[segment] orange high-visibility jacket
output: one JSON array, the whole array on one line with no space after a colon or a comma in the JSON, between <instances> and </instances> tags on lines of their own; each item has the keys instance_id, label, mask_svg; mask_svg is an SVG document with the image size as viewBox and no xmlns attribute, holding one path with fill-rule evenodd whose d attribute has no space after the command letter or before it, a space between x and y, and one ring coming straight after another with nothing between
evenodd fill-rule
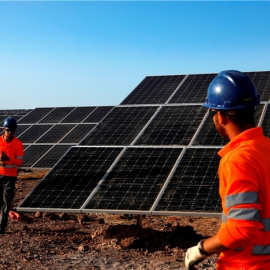
<instances>
[{"instance_id":1,"label":"orange high-visibility jacket","mask_svg":"<svg viewBox=\"0 0 270 270\"><path fill-rule=\"evenodd\" d=\"M14 138L10 143L8 143L4 140L3 135L0 138L0 156L2 152L2 151L9 157L9 161L6 161L4 166L0 166L0 175L17 177L17 167L22 165L24 152L23 149L23 145L21 141L15 137Z\"/></svg>"},{"instance_id":2,"label":"orange high-visibility jacket","mask_svg":"<svg viewBox=\"0 0 270 270\"><path fill-rule=\"evenodd\" d=\"M222 202L223 213L222 216L222 224L218 234L219 239L223 245L229 248L229 250L221 253L217 265L217 269L239 269L243 270L264 269L270 269L270 140L263 135L263 131L261 127L257 127L245 131L240 134L219 151L221 158L218 174L219 173L220 186L219 190Z\"/></svg>"}]
</instances>

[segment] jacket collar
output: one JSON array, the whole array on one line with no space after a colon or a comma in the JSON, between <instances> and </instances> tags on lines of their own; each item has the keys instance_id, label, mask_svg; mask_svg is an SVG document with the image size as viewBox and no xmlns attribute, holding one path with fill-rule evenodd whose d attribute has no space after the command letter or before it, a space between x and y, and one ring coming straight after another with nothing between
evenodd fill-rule
<instances>
[{"instance_id":1,"label":"jacket collar","mask_svg":"<svg viewBox=\"0 0 270 270\"><path fill-rule=\"evenodd\" d=\"M222 157L230 151L232 150L240 144L241 142L253 139L258 136L262 136L263 135L263 131L262 127L256 127L247 130L241 133L227 144L218 152L218 154L221 158Z\"/></svg>"}]
</instances>

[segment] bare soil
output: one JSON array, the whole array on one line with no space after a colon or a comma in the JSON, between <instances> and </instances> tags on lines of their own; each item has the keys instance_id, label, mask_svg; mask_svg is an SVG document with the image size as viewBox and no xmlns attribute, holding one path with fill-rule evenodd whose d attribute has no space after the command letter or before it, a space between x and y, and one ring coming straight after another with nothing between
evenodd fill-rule
<instances>
[{"instance_id":1,"label":"bare soil","mask_svg":"<svg viewBox=\"0 0 270 270\"><path fill-rule=\"evenodd\" d=\"M46 269L50 270L65 269L116 269L120 270L139 269L149 270L174 269L184 269L184 256L187 248L197 244L200 239L210 236L217 232L220 225L220 218L209 217L157 216L146 216L142 221L142 227L138 226L137 217L132 215L84 214L56 213L20 212L21 222L10 218L6 233L0 236L1 251L0 256L0 269L37 269L41 270ZM16 196L13 204L15 208L38 183L48 171L25 171L21 170L16 185ZM216 256L211 256L199 265L196 269L215 269Z\"/></svg>"}]
</instances>

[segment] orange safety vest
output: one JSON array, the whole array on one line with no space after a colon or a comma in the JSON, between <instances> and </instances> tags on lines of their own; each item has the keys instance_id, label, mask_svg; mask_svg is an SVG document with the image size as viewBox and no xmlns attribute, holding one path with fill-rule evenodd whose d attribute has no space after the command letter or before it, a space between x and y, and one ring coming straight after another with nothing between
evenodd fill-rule
<instances>
[{"instance_id":1,"label":"orange safety vest","mask_svg":"<svg viewBox=\"0 0 270 270\"><path fill-rule=\"evenodd\" d=\"M23 149L23 145L21 141L15 137L13 139L10 143L8 143L4 140L3 135L0 138L0 156L2 152L2 151L7 154L8 158L9 156L9 161L5 162L5 165L1 166L0 164L0 175L16 177L17 175L17 167L22 165L23 157L24 153Z\"/></svg>"},{"instance_id":2,"label":"orange safety vest","mask_svg":"<svg viewBox=\"0 0 270 270\"><path fill-rule=\"evenodd\" d=\"M263 269L270 270L270 140L263 135L263 131L261 127L257 127L245 131L240 134L219 151L221 158L218 174L219 174L220 185L219 192L221 197L223 210L222 219L222 224L218 234L220 242L230 250L228 250L220 253L220 257L217 263L217 269L228 270L236 269L247 270Z\"/></svg>"}]
</instances>

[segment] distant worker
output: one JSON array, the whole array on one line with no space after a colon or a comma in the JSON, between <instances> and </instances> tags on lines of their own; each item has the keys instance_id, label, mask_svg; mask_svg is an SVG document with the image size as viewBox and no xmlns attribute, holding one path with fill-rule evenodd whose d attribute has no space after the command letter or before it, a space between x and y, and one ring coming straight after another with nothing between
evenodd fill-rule
<instances>
[{"instance_id":1,"label":"distant worker","mask_svg":"<svg viewBox=\"0 0 270 270\"><path fill-rule=\"evenodd\" d=\"M17 167L22 165L23 157L23 145L21 141L15 137L14 133L15 133L17 127L17 123L15 119L11 117L4 120L3 129L4 127L4 134L0 138L0 208L1 212L0 221L0 234L4 234L8 221L9 214L14 196L15 188L15 184L17 177Z\"/></svg>"},{"instance_id":2,"label":"distant worker","mask_svg":"<svg viewBox=\"0 0 270 270\"><path fill-rule=\"evenodd\" d=\"M188 269L196 269L194 266L201 262L207 257L216 253L220 254L217 262L216 269L229 270L253 270L257 269L264 270L270 270L270 140L264 136L262 127L256 127L253 116L256 107L260 102L256 89L249 77L238 71L231 70L221 72L213 80L209 86L206 101L203 106L209 109L209 113L212 117L216 129L221 137L230 141L218 153L221 158L218 171L219 181L219 191L222 203L222 224L216 235L201 241L195 246L187 249L184 266Z\"/></svg>"}]
</instances>

